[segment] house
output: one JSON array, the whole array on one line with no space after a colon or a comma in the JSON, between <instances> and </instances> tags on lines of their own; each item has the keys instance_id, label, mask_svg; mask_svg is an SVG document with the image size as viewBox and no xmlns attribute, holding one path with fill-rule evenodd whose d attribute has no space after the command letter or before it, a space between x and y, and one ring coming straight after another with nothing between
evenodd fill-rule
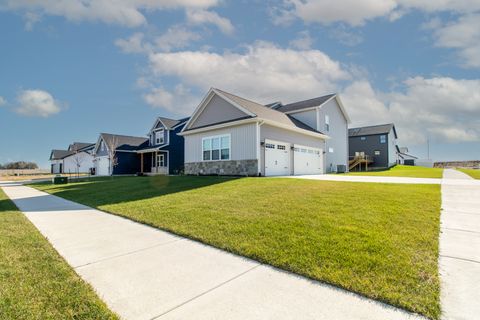
<instances>
[{"instance_id":1,"label":"house","mask_svg":"<svg viewBox=\"0 0 480 320\"><path fill-rule=\"evenodd\" d=\"M139 137L120 135L115 134L101 133L94 148L94 161L95 175L101 176L110 175L135 174L139 173L141 167L140 158L137 153L137 150L148 146L149 139L144 137Z\"/></svg>"},{"instance_id":2,"label":"house","mask_svg":"<svg viewBox=\"0 0 480 320\"><path fill-rule=\"evenodd\" d=\"M322 174L338 164L343 165L348 164L347 144L347 124L349 120L337 95L309 100L285 105L279 102L267 105L263 105L212 87L190 118L179 135L185 137L185 174L204 174L264 176L313 174ZM332 141L327 142L330 138L324 131L337 133L337 114L343 118L338 132L343 131L343 142ZM332 148L331 157L326 156L326 148ZM338 160L334 155L338 147Z\"/></svg>"},{"instance_id":3,"label":"house","mask_svg":"<svg viewBox=\"0 0 480 320\"><path fill-rule=\"evenodd\" d=\"M137 154L139 154L141 166L139 172L149 174L178 174L183 172L184 162L184 138L178 135L184 127L189 118L185 118L176 120L164 117L158 117L154 123L148 134L148 145L141 149L137 150Z\"/></svg>"},{"instance_id":4,"label":"house","mask_svg":"<svg viewBox=\"0 0 480 320\"><path fill-rule=\"evenodd\" d=\"M391 124L386 124L362 127L354 128L349 129L349 143L350 169L359 169L363 162L368 168L376 169L393 167L397 162L397 133L394 124L390 123Z\"/></svg>"},{"instance_id":5,"label":"house","mask_svg":"<svg viewBox=\"0 0 480 320\"><path fill-rule=\"evenodd\" d=\"M90 172L93 167L93 151L95 144L91 143L75 142L69 145L68 150L52 150L50 155L51 169L51 173L59 174L62 173L86 173Z\"/></svg>"},{"instance_id":6,"label":"house","mask_svg":"<svg viewBox=\"0 0 480 320\"><path fill-rule=\"evenodd\" d=\"M414 166L416 165L416 162L418 159L419 158L414 156L410 154L409 155L409 151L407 147L398 147L397 145L397 150L398 164Z\"/></svg>"}]
</instances>

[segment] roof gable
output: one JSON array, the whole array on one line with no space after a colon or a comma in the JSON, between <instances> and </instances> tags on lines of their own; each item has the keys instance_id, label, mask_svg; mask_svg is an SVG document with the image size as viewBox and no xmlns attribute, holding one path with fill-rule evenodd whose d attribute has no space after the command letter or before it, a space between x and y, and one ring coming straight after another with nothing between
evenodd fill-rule
<instances>
[{"instance_id":1,"label":"roof gable","mask_svg":"<svg viewBox=\"0 0 480 320\"><path fill-rule=\"evenodd\" d=\"M98 140L95 149L96 153L100 145L103 140L107 149L112 145L114 145L117 151L134 151L145 146L149 142L148 138L122 135L103 133L101 133Z\"/></svg>"},{"instance_id":2,"label":"roof gable","mask_svg":"<svg viewBox=\"0 0 480 320\"><path fill-rule=\"evenodd\" d=\"M394 130L395 139L397 136L395 128L393 123L389 123L391 124L386 124L370 126L351 128L349 130L349 137L363 136L370 135L385 134L389 134L392 129Z\"/></svg>"}]
</instances>

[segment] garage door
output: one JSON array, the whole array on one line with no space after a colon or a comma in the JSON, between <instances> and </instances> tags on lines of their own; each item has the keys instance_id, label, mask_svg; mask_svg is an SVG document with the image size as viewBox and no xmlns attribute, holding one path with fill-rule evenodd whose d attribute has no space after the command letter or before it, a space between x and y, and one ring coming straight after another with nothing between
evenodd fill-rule
<instances>
[{"instance_id":1,"label":"garage door","mask_svg":"<svg viewBox=\"0 0 480 320\"><path fill-rule=\"evenodd\" d=\"M283 142L276 141L270 140L265 140L265 175L269 176L290 175L290 144Z\"/></svg>"},{"instance_id":2,"label":"garage door","mask_svg":"<svg viewBox=\"0 0 480 320\"><path fill-rule=\"evenodd\" d=\"M109 175L109 162L108 157L99 157L101 158L97 158L96 165L96 175L101 176Z\"/></svg>"},{"instance_id":3,"label":"garage door","mask_svg":"<svg viewBox=\"0 0 480 320\"><path fill-rule=\"evenodd\" d=\"M294 145L294 174L296 175L323 174L323 163L322 159L323 157L323 153L322 149L314 148L298 145Z\"/></svg>"}]
</instances>

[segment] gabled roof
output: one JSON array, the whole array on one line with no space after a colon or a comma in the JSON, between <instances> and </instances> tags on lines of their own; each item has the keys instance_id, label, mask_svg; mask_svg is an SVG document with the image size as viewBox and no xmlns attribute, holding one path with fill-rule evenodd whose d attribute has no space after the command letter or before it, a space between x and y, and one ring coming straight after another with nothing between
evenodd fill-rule
<instances>
[{"instance_id":1,"label":"gabled roof","mask_svg":"<svg viewBox=\"0 0 480 320\"><path fill-rule=\"evenodd\" d=\"M385 124L379 125L369 126L354 128L349 129L349 137L364 136L368 135L387 134L393 129L394 133L396 139L397 135L395 127L393 123L389 123L391 124Z\"/></svg>"},{"instance_id":2,"label":"gabled roof","mask_svg":"<svg viewBox=\"0 0 480 320\"><path fill-rule=\"evenodd\" d=\"M100 138L104 140L107 145L108 146L114 142L115 144L116 150L123 151L133 151L143 147L148 144L148 138L122 135L113 134L105 133L101 133Z\"/></svg>"},{"instance_id":3,"label":"gabled roof","mask_svg":"<svg viewBox=\"0 0 480 320\"><path fill-rule=\"evenodd\" d=\"M95 143L74 142L73 142L74 143L70 144L68 149L71 151L81 151L91 149L93 149L95 145Z\"/></svg>"},{"instance_id":4,"label":"gabled roof","mask_svg":"<svg viewBox=\"0 0 480 320\"><path fill-rule=\"evenodd\" d=\"M69 150L62 150L54 149L51 151L50 160L58 160L62 159L66 157L74 154L74 152Z\"/></svg>"},{"instance_id":5,"label":"gabled roof","mask_svg":"<svg viewBox=\"0 0 480 320\"><path fill-rule=\"evenodd\" d=\"M168 130L170 130L183 123L184 123L189 120L190 117L186 117L181 119L173 119L165 117L157 117L157 118L150 132L154 130L157 126L158 122L162 123L163 127Z\"/></svg>"},{"instance_id":6,"label":"gabled roof","mask_svg":"<svg viewBox=\"0 0 480 320\"><path fill-rule=\"evenodd\" d=\"M305 109L319 106L323 104L335 96L337 94L331 94L327 95L310 99L296 102L284 105L281 106L276 109L283 112L288 112L301 110Z\"/></svg>"},{"instance_id":7,"label":"gabled roof","mask_svg":"<svg viewBox=\"0 0 480 320\"><path fill-rule=\"evenodd\" d=\"M209 125L205 127L248 119L253 119L257 118L279 124L288 127L310 131L319 134L324 134L320 132L302 122L288 115L266 106L244 98L238 96L216 88L212 88L207 95L207 97L214 93L234 105L245 113L245 117L238 119L233 119L230 121L226 121ZM194 115L202 111L202 106L208 99L204 99L195 112ZM191 130L200 129L198 128L188 129L188 123L183 132ZM191 121L194 119L192 115Z\"/></svg>"}]
</instances>

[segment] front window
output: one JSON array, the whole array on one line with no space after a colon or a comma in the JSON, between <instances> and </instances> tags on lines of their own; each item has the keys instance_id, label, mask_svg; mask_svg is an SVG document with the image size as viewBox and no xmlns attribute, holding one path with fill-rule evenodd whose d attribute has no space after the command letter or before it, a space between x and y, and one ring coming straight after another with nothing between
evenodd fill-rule
<instances>
[{"instance_id":1,"label":"front window","mask_svg":"<svg viewBox=\"0 0 480 320\"><path fill-rule=\"evenodd\" d=\"M229 134L224 136L208 137L203 139L202 144L202 155L204 161L208 161L229 160L230 158L230 138Z\"/></svg>"},{"instance_id":2,"label":"front window","mask_svg":"<svg viewBox=\"0 0 480 320\"><path fill-rule=\"evenodd\" d=\"M164 131L163 130L155 132L156 144L163 144L164 140Z\"/></svg>"},{"instance_id":3,"label":"front window","mask_svg":"<svg viewBox=\"0 0 480 320\"><path fill-rule=\"evenodd\" d=\"M386 139L387 141L386 136L387 135L381 135L380 138L380 143L386 143Z\"/></svg>"},{"instance_id":4,"label":"front window","mask_svg":"<svg viewBox=\"0 0 480 320\"><path fill-rule=\"evenodd\" d=\"M329 116L327 115L325 115L325 131L327 131L328 133L330 126Z\"/></svg>"},{"instance_id":5,"label":"front window","mask_svg":"<svg viewBox=\"0 0 480 320\"><path fill-rule=\"evenodd\" d=\"M157 167L165 167L165 158L163 154L158 154L157 157Z\"/></svg>"}]
</instances>

